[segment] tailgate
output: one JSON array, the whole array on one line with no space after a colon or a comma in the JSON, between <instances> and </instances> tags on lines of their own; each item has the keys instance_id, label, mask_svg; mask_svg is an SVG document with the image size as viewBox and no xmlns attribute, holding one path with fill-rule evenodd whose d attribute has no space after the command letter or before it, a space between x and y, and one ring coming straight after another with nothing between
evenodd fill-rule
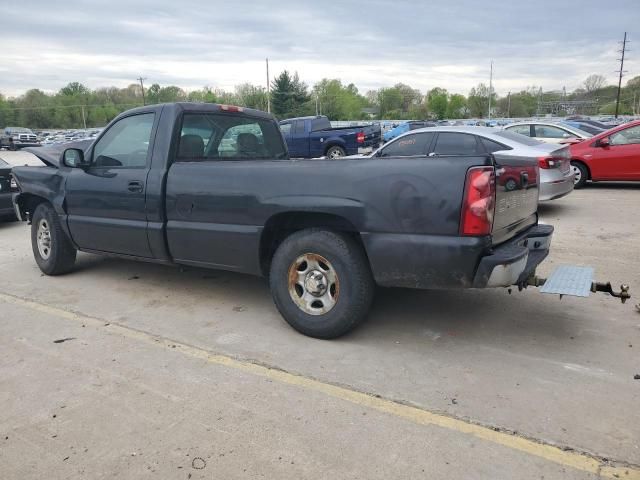
<instances>
[{"instance_id":1,"label":"tailgate","mask_svg":"<svg viewBox=\"0 0 640 480\"><path fill-rule=\"evenodd\" d=\"M537 212L539 188L539 173L536 158L509 155L508 151L494 153L496 176L496 202L492 232L492 244L497 245L513 237L524 230L537 223Z\"/></svg>"}]
</instances>

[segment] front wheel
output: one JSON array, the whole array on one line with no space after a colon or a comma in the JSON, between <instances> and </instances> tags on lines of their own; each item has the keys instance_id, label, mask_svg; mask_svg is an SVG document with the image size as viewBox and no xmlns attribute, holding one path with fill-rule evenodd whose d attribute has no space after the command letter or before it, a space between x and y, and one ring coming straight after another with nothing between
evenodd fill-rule
<instances>
[{"instance_id":1,"label":"front wheel","mask_svg":"<svg viewBox=\"0 0 640 480\"><path fill-rule=\"evenodd\" d=\"M373 298L375 287L367 259L360 245L348 235L323 229L313 228L297 232L286 238L278 248L272 260L269 280L273 299L281 315L293 328L306 335L317 338L326 339L336 338L350 331L363 321L369 311Z\"/></svg>"},{"instance_id":2,"label":"front wheel","mask_svg":"<svg viewBox=\"0 0 640 480\"><path fill-rule=\"evenodd\" d=\"M76 257L76 250L62 229L58 215L50 204L46 203L41 203L35 210L32 219L31 232L32 248L35 260L42 272L48 275L59 275L69 272L73 267Z\"/></svg>"},{"instance_id":3,"label":"front wheel","mask_svg":"<svg viewBox=\"0 0 640 480\"><path fill-rule=\"evenodd\" d=\"M343 157L346 155L346 152L342 147L338 146L331 146L327 151L326 156L331 159L335 159Z\"/></svg>"},{"instance_id":4,"label":"front wheel","mask_svg":"<svg viewBox=\"0 0 640 480\"><path fill-rule=\"evenodd\" d=\"M577 189L582 188L586 183L588 179L589 174L587 168L583 163L576 161L571 161L571 168L574 175L574 188Z\"/></svg>"}]
</instances>

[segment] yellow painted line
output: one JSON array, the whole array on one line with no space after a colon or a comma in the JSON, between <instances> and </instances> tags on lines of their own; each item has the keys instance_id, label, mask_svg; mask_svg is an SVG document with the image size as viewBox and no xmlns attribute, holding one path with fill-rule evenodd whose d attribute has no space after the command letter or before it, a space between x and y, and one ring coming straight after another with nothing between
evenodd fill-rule
<instances>
[{"instance_id":1,"label":"yellow painted line","mask_svg":"<svg viewBox=\"0 0 640 480\"><path fill-rule=\"evenodd\" d=\"M162 337L156 336L134 328L111 322L107 330L111 333L180 352L194 358L273 380L281 383L319 392L335 398L402 418L416 424L437 426L449 430L465 434L567 467L608 478L632 480L640 480L640 471L639 467L615 466L606 464L587 454L564 450L555 446L544 444L513 434L499 431L462 420L346 388L248 361L240 360L224 355L211 353L203 349ZM0 293L0 300L35 311L97 327L104 327L107 321L7 294Z\"/></svg>"}]
</instances>

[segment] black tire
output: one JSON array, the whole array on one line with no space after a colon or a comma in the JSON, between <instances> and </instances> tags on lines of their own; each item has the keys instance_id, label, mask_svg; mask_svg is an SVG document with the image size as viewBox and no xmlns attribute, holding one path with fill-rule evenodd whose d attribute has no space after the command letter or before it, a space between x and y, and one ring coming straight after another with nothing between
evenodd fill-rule
<instances>
[{"instance_id":1,"label":"black tire","mask_svg":"<svg viewBox=\"0 0 640 480\"><path fill-rule=\"evenodd\" d=\"M49 203L44 202L38 205L34 212L32 219L31 234L32 248L35 260L42 272L48 275L60 275L68 272L73 268L76 257L76 250L64 231L62 229L58 215ZM44 242L43 252L40 251L39 243L38 239L41 234L46 237L45 232L48 232L49 239L48 243Z\"/></svg>"},{"instance_id":2,"label":"black tire","mask_svg":"<svg viewBox=\"0 0 640 480\"><path fill-rule=\"evenodd\" d=\"M577 161L571 161L571 166L577 170L576 175L576 179L579 171L579 177L574 183L574 189L579 189L585 186L586 183L589 178L589 173L588 169L584 163Z\"/></svg>"},{"instance_id":3,"label":"black tire","mask_svg":"<svg viewBox=\"0 0 640 480\"><path fill-rule=\"evenodd\" d=\"M337 146L332 146L328 148L326 153L326 157L332 159L343 157L346 155L346 151L341 147L336 145Z\"/></svg>"},{"instance_id":4,"label":"black tire","mask_svg":"<svg viewBox=\"0 0 640 480\"><path fill-rule=\"evenodd\" d=\"M348 235L319 228L310 228L295 233L286 238L278 248L272 260L269 281L273 299L283 318L295 329L301 333L315 338L326 339L336 338L352 330L365 319L371 306L375 290L375 286L367 259L361 246ZM309 273L296 267L301 258L307 258L307 254L311 258L319 258L320 266L326 261L327 279L330 275L336 280L333 284L328 280L324 295L320 299L327 298L335 303L328 311L322 313L322 308L298 306L304 302L301 295L312 295L306 289L307 283L291 285L297 281L292 278L292 274L303 276L319 272L308 265Z\"/></svg>"}]
</instances>

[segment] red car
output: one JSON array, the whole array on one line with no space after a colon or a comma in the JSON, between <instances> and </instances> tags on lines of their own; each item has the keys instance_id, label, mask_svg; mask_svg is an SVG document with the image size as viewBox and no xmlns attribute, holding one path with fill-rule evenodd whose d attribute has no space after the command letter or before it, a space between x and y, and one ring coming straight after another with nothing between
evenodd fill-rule
<instances>
[{"instance_id":1,"label":"red car","mask_svg":"<svg viewBox=\"0 0 640 480\"><path fill-rule=\"evenodd\" d=\"M581 188L588 180L599 181L640 181L640 119L611 129L585 140L570 146L572 169L574 173L575 188Z\"/></svg>"}]
</instances>

